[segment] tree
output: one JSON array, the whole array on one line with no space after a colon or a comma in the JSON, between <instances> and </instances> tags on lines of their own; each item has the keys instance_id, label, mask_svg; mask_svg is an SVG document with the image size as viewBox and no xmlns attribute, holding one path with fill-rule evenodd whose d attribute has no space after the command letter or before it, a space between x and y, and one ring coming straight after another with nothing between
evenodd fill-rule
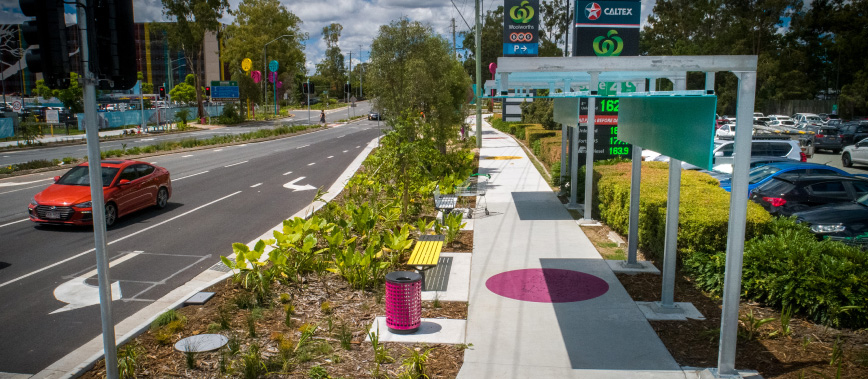
<instances>
[{"instance_id":1,"label":"tree","mask_svg":"<svg viewBox=\"0 0 868 379\"><path fill-rule=\"evenodd\" d=\"M573 9L570 5L570 0L552 0L540 2L540 47L539 56L567 56L569 31L571 27L573 19ZM558 47L559 42L563 42L563 50ZM553 55L556 51L560 51L560 55Z\"/></svg>"},{"instance_id":2,"label":"tree","mask_svg":"<svg viewBox=\"0 0 868 379\"><path fill-rule=\"evenodd\" d=\"M316 66L318 73L326 79L328 84L328 90L334 91L342 91L343 85L346 81L344 57L340 50L338 43L343 27L339 24L333 23L328 26L323 28L323 39L326 43L327 47L324 60ZM332 92L335 96L336 92Z\"/></svg>"},{"instance_id":3,"label":"tree","mask_svg":"<svg viewBox=\"0 0 868 379\"><path fill-rule=\"evenodd\" d=\"M203 79L204 69L204 38L206 32L216 32L220 24L219 19L223 17L223 13L229 8L228 0L162 0L164 14L170 18L174 18L175 22L163 24L166 29L169 46L183 52L187 62L187 66L194 75L194 83L193 87L198 108L197 119L205 116L201 83Z\"/></svg>"},{"instance_id":4,"label":"tree","mask_svg":"<svg viewBox=\"0 0 868 379\"><path fill-rule=\"evenodd\" d=\"M148 83L144 81L144 76L142 72L138 70L137 75L137 77L141 84L141 89L143 94L150 94L154 93L154 87L153 83Z\"/></svg>"},{"instance_id":5,"label":"tree","mask_svg":"<svg viewBox=\"0 0 868 379\"><path fill-rule=\"evenodd\" d=\"M191 103L197 100L197 93L195 86L196 79L194 74L188 74L186 77L184 82L178 84L170 90L169 96L173 101L177 101L183 103Z\"/></svg>"},{"instance_id":6,"label":"tree","mask_svg":"<svg viewBox=\"0 0 868 379\"><path fill-rule=\"evenodd\" d=\"M266 43L270 42L267 50L268 56L266 61L276 60L280 63L278 72L293 75L299 72L305 72L304 63L306 59L301 41L308 39L308 34L301 31L302 20L294 14L277 0L243 0L238 6L237 10L229 12L235 17L235 21L225 29L225 45L223 53L231 72L241 71L241 62L246 58L250 58L254 62L253 69L268 72L267 67L262 67L262 50ZM284 82L283 90L292 88L291 83ZM261 100L261 94L254 100L250 97L251 101L257 103ZM287 34L291 37L278 38Z\"/></svg>"},{"instance_id":7,"label":"tree","mask_svg":"<svg viewBox=\"0 0 868 379\"><path fill-rule=\"evenodd\" d=\"M45 99L55 97L62 102L65 107L70 110L71 113L81 113L84 111L83 106L83 90L79 83L79 75L74 72L70 72L70 84L67 89L59 90L53 90L46 86L43 80L38 80L33 93Z\"/></svg>"},{"instance_id":8,"label":"tree","mask_svg":"<svg viewBox=\"0 0 868 379\"><path fill-rule=\"evenodd\" d=\"M498 57L502 56L503 46L503 14L504 10L503 6L499 6L493 11L487 11L485 15L481 33L481 60L483 73L483 77L489 76L488 68L490 63L496 63ZM470 76L475 78L475 63L476 59L475 38L475 29L464 34L464 39L462 43L465 48L470 47L468 51L467 58L464 62L464 69Z\"/></svg>"}]
</instances>

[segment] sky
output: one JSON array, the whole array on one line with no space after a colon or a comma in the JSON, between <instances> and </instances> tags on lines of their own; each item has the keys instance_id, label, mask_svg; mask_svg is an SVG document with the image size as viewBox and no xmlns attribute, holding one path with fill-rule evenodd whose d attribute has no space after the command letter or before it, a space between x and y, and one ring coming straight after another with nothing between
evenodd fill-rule
<instances>
[{"instance_id":1,"label":"sky","mask_svg":"<svg viewBox=\"0 0 868 379\"><path fill-rule=\"evenodd\" d=\"M332 23L339 23L344 27L339 44L346 58L351 50L353 66L368 59L371 41L376 37L379 27L402 17L430 25L434 31L452 41L451 19L456 18L457 33L469 31L468 25L474 26L474 0L293 0L280 0L286 7L303 21L301 29L310 35L305 44L308 69L312 74L315 70L315 64L323 58L326 46L322 38L322 28ZM170 21L162 12L162 4L160 0L133 0L136 22L147 22ZM17 0L0 0L0 24L18 24L28 19L21 12ZM641 18L643 26L656 0L640 0L643 4ZM503 0L497 1L482 1L482 14L503 4ZM227 13L221 21L229 25L234 21L234 17ZM236 9L241 0L229 0L231 9ZM67 23L74 23L75 19L70 6ZM459 34L456 39L459 49L463 38ZM462 20L462 14L467 23Z\"/></svg>"}]
</instances>

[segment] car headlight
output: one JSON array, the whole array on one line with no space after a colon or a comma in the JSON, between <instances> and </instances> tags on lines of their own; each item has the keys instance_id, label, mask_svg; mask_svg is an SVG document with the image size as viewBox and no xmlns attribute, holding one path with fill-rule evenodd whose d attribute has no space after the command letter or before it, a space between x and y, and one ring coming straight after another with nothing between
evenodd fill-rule
<instances>
[{"instance_id":1,"label":"car headlight","mask_svg":"<svg viewBox=\"0 0 868 379\"><path fill-rule=\"evenodd\" d=\"M73 205L73 207L78 208L92 208L92 201L88 201L86 202L85 202Z\"/></svg>"},{"instance_id":2,"label":"car headlight","mask_svg":"<svg viewBox=\"0 0 868 379\"><path fill-rule=\"evenodd\" d=\"M840 223L836 224L817 224L810 227L811 231L818 234L831 233L842 232L847 228Z\"/></svg>"},{"instance_id":3,"label":"car headlight","mask_svg":"<svg viewBox=\"0 0 868 379\"><path fill-rule=\"evenodd\" d=\"M32 198L30 204L30 205L34 206L38 206L40 204L34 199L36 198Z\"/></svg>"}]
</instances>

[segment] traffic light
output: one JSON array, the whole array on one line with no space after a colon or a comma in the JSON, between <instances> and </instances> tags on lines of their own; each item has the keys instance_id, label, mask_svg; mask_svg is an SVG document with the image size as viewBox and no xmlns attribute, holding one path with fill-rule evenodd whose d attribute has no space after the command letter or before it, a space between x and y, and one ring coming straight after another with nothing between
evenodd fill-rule
<instances>
[{"instance_id":1,"label":"traffic light","mask_svg":"<svg viewBox=\"0 0 868 379\"><path fill-rule=\"evenodd\" d=\"M302 87L303 93L308 94L310 93L308 84L309 83L306 82L302 83Z\"/></svg>"},{"instance_id":2,"label":"traffic light","mask_svg":"<svg viewBox=\"0 0 868 379\"><path fill-rule=\"evenodd\" d=\"M96 64L91 68L99 82L99 88L105 90L127 90L133 87L137 82L136 42L135 38L132 0L98 0L90 2L93 6L93 22L88 24L95 31L90 37L94 44L89 45L91 51L96 50Z\"/></svg>"},{"instance_id":3,"label":"traffic light","mask_svg":"<svg viewBox=\"0 0 868 379\"><path fill-rule=\"evenodd\" d=\"M164 86L160 86L159 89L159 97L161 98L165 98L166 96L166 91Z\"/></svg>"},{"instance_id":4,"label":"traffic light","mask_svg":"<svg viewBox=\"0 0 868 379\"><path fill-rule=\"evenodd\" d=\"M65 89L69 87L70 81L70 62L67 41L67 31L64 16L64 0L20 0L19 4L24 15L36 18L24 23L22 29L23 39L30 45L39 45L38 49L29 49L25 58L28 68L33 72L42 72L45 84L51 89Z\"/></svg>"},{"instance_id":5,"label":"traffic light","mask_svg":"<svg viewBox=\"0 0 868 379\"><path fill-rule=\"evenodd\" d=\"M351 94L352 92L352 88L350 84L348 83L346 83L344 89L347 94Z\"/></svg>"},{"instance_id":6,"label":"traffic light","mask_svg":"<svg viewBox=\"0 0 868 379\"><path fill-rule=\"evenodd\" d=\"M315 84L313 83L308 83L309 94L314 94L316 93L315 88Z\"/></svg>"},{"instance_id":7,"label":"traffic light","mask_svg":"<svg viewBox=\"0 0 868 379\"><path fill-rule=\"evenodd\" d=\"M206 97L210 97L211 95L211 88L210 86L206 86L205 89L205 95Z\"/></svg>"}]
</instances>

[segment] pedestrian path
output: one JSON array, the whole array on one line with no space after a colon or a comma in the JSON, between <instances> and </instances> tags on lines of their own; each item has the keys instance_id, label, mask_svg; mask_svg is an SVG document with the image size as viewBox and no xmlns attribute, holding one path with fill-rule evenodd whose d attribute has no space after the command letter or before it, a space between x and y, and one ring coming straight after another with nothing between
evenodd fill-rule
<instances>
[{"instance_id":1,"label":"pedestrian path","mask_svg":"<svg viewBox=\"0 0 868 379\"><path fill-rule=\"evenodd\" d=\"M474 218L474 244L470 284L470 295L466 342L474 344L466 353L458 379L509 378L686 378L684 374L614 274L538 172L516 141L485 123L482 129L479 172L492 175L486 196L490 215Z\"/></svg>"}]
</instances>

